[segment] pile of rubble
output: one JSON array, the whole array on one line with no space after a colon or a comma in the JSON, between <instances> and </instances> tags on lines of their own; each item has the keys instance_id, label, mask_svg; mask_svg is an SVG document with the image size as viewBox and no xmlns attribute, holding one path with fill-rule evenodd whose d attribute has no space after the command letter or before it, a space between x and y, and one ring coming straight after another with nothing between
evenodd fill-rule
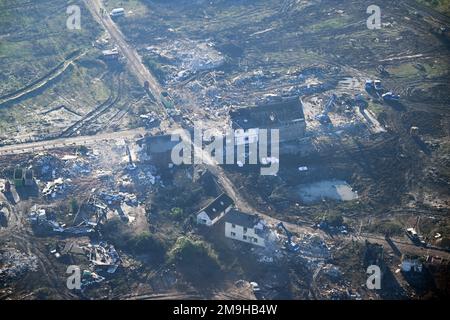
<instances>
[{"instance_id":1,"label":"pile of rubble","mask_svg":"<svg viewBox=\"0 0 450 320\"><path fill-rule=\"evenodd\" d=\"M31 165L37 177L41 180L47 181L51 181L62 175L62 171L64 164L62 160L55 156L48 154L37 154L31 161Z\"/></svg>"},{"instance_id":2,"label":"pile of rubble","mask_svg":"<svg viewBox=\"0 0 450 320\"><path fill-rule=\"evenodd\" d=\"M105 271L109 273L115 273L121 262L120 257L115 249L113 245L110 245L105 242L101 242L98 244L90 244L84 249L87 251L89 259L95 269L98 270Z\"/></svg>"},{"instance_id":3,"label":"pile of rubble","mask_svg":"<svg viewBox=\"0 0 450 320\"><path fill-rule=\"evenodd\" d=\"M331 257L331 250L324 241L318 234L312 234L306 233L303 237L299 244L300 246L300 254L304 257L314 260L320 259L321 260L327 259Z\"/></svg>"},{"instance_id":4,"label":"pile of rubble","mask_svg":"<svg viewBox=\"0 0 450 320\"><path fill-rule=\"evenodd\" d=\"M47 197L55 198L59 195L63 195L66 191L67 193L67 188L69 187L71 180L72 179L67 179L59 178L52 181L48 181L45 185L45 186L42 190L42 194Z\"/></svg>"},{"instance_id":5,"label":"pile of rubble","mask_svg":"<svg viewBox=\"0 0 450 320\"><path fill-rule=\"evenodd\" d=\"M103 277L94 272L93 272L89 270L84 270L82 274L81 283L81 291L83 291L87 288L93 285L103 282L105 279L105 277Z\"/></svg>"},{"instance_id":6,"label":"pile of rubble","mask_svg":"<svg viewBox=\"0 0 450 320\"><path fill-rule=\"evenodd\" d=\"M52 217L47 213L45 209L35 209L31 211L28 218L31 223L33 227L38 227L46 231L64 234L77 235L88 235L96 232L97 223L86 221L84 221L77 225L76 226L66 227L66 225L58 222Z\"/></svg>"},{"instance_id":7,"label":"pile of rubble","mask_svg":"<svg viewBox=\"0 0 450 320\"><path fill-rule=\"evenodd\" d=\"M214 48L214 44L211 42L204 43L186 39L183 40L167 41L158 46L153 46L147 47L147 51L163 60L168 62L176 67L172 76L172 81L182 81L191 75L201 71L214 69L222 65L225 60L222 54Z\"/></svg>"},{"instance_id":8,"label":"pile of rubble","mask_svg":"<svg viewBox=\"0 0 450 320\"><path fill-rule=\"evenodd\" d=\"M109 205L119 205L123 203L125 203L131 206L137 206L138 204L137 198L136 195L128 193L123 192L113 193L108 193L103 191L98 194L98 198L106 204Z\"/></svg>"},{"instance_id":9,"label":"pile of rubble","mask_svg":"<svg viewBox=\"0 0 450 320\"><path fill-rule=\"evenodd\" d=\"M0 278L3 281L7 279L16 279L20 277L26 273L30 271L37 271L38 267L38 261L36 256L23 253L15 249L6 249L5 251L0 253Z\"/></svg>"},{"instance_id":10,"label":"pile of rubble","mask_svg":"<svg viewBox=\"0 0 450 320\"><path fill-rule=\"evenodd\" d=\"M58 177L63 177L70 178L77 177L81 175L86 175L91 173L91 170L89 160L81 156L68 154L61 157L58 157L54 155L39 153L30 160L30 165L33 169L36 175L40 180L49 181L55 180Z\"/></svg>"}]
</instances>

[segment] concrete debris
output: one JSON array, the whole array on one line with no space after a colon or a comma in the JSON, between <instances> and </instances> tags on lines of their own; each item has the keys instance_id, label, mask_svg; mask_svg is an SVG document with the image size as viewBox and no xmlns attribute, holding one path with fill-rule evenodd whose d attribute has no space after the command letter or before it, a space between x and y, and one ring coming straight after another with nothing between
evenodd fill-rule
<instances>
[{"instance_id":1,"label":"concrete debris","mask_svg":"<svg viewBox=\"0 0 450 320\"><path fill-rule=\"evenodd\" d=\"M123 203L125 203L131 206L137 206L138 204L137 196L135 194L123 193L125 192L114 193L100 192L98 195L98 199L102 200L106 205L113 206L119 206ZM96 205L99 205L98 201Z\"/></svg>"},{"instance_id":2,"label":"concrete debris","mask_svg":"<svg viewBox=\"0 0 450 320\"><path fill-rule=\"evenodd\" d=\"M303 238L300 242L300 253L302 256L322 259L326 259L331 257L331 250L324 241L318 234L312 234L306 233Z\"/></svg>"},{"instance_id":3,"label":"concrete debris","mask_svg":"<svg viewBox=\"0 0 450 320\"><path fill-rule=\"evenodd\" d=\"M38 260L36 256L31 254L26 254L15 249L4 248L6 249L0 253L0 278L2 282L8 279L9 280L18 278L22 276L26 273L31 271L32 272L37 271L38 267Z\"/></svg>"},{"instance_id":4,"label":"concrete debris","mask_svg":"<svg viewBox=\"0 0 450 320\"><path fill-rule=\"evenodd\" d=\"M39 228L44 231L49 231L57 233L61 233L73 235L86 235L91 234L96 232L97 224L89 221L84 221L79 224L75 226L68 227L64 224L57 222L51 214L47 213L45 209L35 209L30 212L28 219L32 223L32 227Z\"/></svg>"},{"instance_id":5,"label":"concrete debris","mask_svg":"<svg viewBox=\"0 0 450 320\"><path fill-rule=\"evenodd\" d=\"M81 287L81 291L82 291L89 287L102 282L105 280L105 277L103 277L94 272L88 270L84 270L82 274Z\"/></svg>"},{"instance_id":6,"label":"concrete debris","mask_svg":"<svg viewBox=\"0 0 450 320\"><path fill-rule=\"evenodd\" d=\"M338 279L342 277L342 273L338 267L334 265L330 264L328 264L322 267L322 272L328 276L335 279Z\"/></svg>"},{"instance_id":7,"label":"concrete debris","mask_svg":"<svg viewBox=\"0 0 450 320\"><path fill-rule=\"evenodd\" d=\"M89 160L80 156L69 154L64 155L61 157L57 157L53 155L45 154L37 154L30 162L30 167L33 168L37 178L44 181L51 181L57 179L57 177L73 178L85 175L90 174L91 170Z\"/></svg>"},{"instance_id":8,"label":"concrete debris","mask_svg":"<svg viewBox=\"0 0 450 320\"><path fill-rule=\"evenodd\" d=\"M45 186L42 191L42 195L49 197L54 198L58 195L61 195L66 192L66 189L68 185L67 183L72 181L70 180L72 179L67 179L59 178L52 181L47 182Z\"/></svg>"},{"instance_id":9,"label":"concrete debris","mask_svg":"<svg viewBox=\"0 0 450 320\"><path fill-rule=\"evenodd\" d=\"M63 161L55 156L47 154L38 154L32 159L31 164L40 180L49 181L56 179L56 177L62 175L62 169L64 164Z\"/></svg>"},{"instance_id":10,"label":"concrete debris","mask_svg":"<svg viewBox=\"0 0 450 320\"><path fill-rule=\"evenodd\" d=\"M101 242L98 244L92 244L88 245L87 249L89 260L95 268L99 268L100 269L105 270L109 273L114 273L120 265L121 260L113 245L109 245L105 242Z\"/></svg>"},{"instance_id":11,"label":"concrete debris","mask_svg":"<svg viewBox=\"0 0 450 320\"><path fill-rule=\"evenodd\" d=\"M267 263L271 263L275 260L274 259L273 257L263 256L259 258L258 261L258 262Z\"/></svg>"},{"instance_id":12,"label":"concrete debris","mask_svg":"<svg viewBox=\"0 0 450 320\"><path fill-rule=\"evenodd\" d=\"M172 79L175 81L182 81L191 75L201 71L214 69L217 68L223 64L225 60L222 54L214 48L214 44L211 42L199 42L188 39L184 40L166 41L160 45L147 47L148 52L169 62L176 67L172 69Z\"/></svg>"}]
</instances>

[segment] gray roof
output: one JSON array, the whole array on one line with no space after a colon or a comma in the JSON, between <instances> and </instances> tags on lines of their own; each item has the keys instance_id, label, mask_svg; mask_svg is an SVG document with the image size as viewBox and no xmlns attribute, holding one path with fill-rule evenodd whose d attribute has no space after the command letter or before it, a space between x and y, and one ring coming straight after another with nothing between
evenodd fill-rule
<instances>
[{"instance_id":1,"label":"gray roof","mask_svg":"<svg viewBox=\"0 0 450 320\"><path fill-rule=\"evenodd\" d=\"M231 209L225 216L225 222L249 228L252 228L261 220L259 216L255 214L250 214L244 213L234 209Z\"/></svg>"},{"instance_id":2,"label":"gray roof","mask_svg":"<svg viewBox=\"0 0 450 320\"><path fill-rule=\"evenodd\" d=\"M146 150L147 154L161 153L165 153L170 151L180 142L178 141L171 141L171 135L160 135L156 136L151 136L145 137L137 141L137 144L141 146L145 145Z\"/></svg>"},{"instance_id":3,"label":"gray roof","mask_svg":"<svg viewBox=\"0 0 450 320\"><path fill-rule=\"evenodd\" d=\"M305 116L304 117L303 106L298 96L293 98L287 98L279 102L276 102L260 105L254 107L242 108L230 111L230 116L233 123L233 128L236 129L246 129L245 130L253 128L276 128L279 124L294 121L304 120Z\"/></svg>"},{"instance_id":4,"label":"gray roof","mask_svg":"<svg viewBox=\"0 0 450 320\"><path fill-rule=\"evenodd\" d=\"M233 201L227 194L223 193L213 201L206 207L199 212L205 211L211 220L213 220L217 217L226 209L235 203Z\"/></svg>"},{"instance_id":5,"label":"gray roof","mask_svg":"<svg viewBox=\"0 0 450 320\"><path fill-rule=\"evenodd\" d=\"M147 154L171 152L176 145L180 143L181 139L177 139L176 141L171 141L172 134L166 134L162 135L146 136L136 141L137 144L142 147L145 145L146 150ZM187 132L192 138L194 131L193 129L186 129ZM177 137L176 131L172 132Z\"/></svg>"}]
</instances>

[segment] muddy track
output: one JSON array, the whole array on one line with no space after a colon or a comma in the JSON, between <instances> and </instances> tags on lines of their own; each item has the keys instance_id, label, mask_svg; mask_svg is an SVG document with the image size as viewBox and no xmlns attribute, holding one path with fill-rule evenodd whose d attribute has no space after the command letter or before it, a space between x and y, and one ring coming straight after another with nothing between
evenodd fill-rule
<instances>
[{"instance_id":1,"label":"muddy track","mask_svg":"<svg viewBox=\"0 0 450 320\"><path fill-rule=\"evenodd\" d=\"M116 79L118 88L116 95L114 92L114 88L111 89L111 93L107 100L102 103L86 114L83 118L76 122L68 128L63 131L60 135L61 138L70 137L76 134L83 129L85 129L97 119L106 112L110 110L120 99L122 94L123 86L123 82L120 74L118 74Z\"/></svg>"},{"instance_id":2,"label":"muddy track","mask_svg":"<svg viewBox=\"0 0 450 320\"><path fill-rule=\"evenodd\" d=\"M15 241L17 245L26 248L28 254L31 254L37 257L38 259L39 266L43 276L45 277L48 287L52 288L59 296L66 298L71 298L67 294L66 288L65 287L64 276L56 274L54 264L50 261L46 252L44 252L35 245L33 240L30 236L28 232L24 232L20 235L17 233L12 234L11 236Z\"/></svg>"},{"instance_id":3,"label":"muddy track","mask_svg":"<svg viewBox=\"0 0 450 320\"><path fill-rule=\"evenodd\" d=\"M412 10L416 10L423 14L424 13L426 13L429 18L443 25L444 26L448 26L450 23L450 17L449 17L430 7L426 5L419 3L416 1L412 4L405 1L400 1L400 4L407 8L411 9Z\"/></svg>"},{"instance_id":4,"label":"muddy track","mask_svg":"<svg viewBox=\"0 0 450 320\"><path fill-rule=\"evenodd\" d=\"M37 256L39 267L49 287L62 297L71 298L67 294L65 287L65 283L62 281L63 277L56 274L54 266L47 256L47 253L44 252L36 245L32 235L27 228L27 223L24 217L12 206L8 205L10 211L10 217L14 215L14 219L9 219L9 222L14 222L7 229L3 230L0 234L2 238L9 238L13 239L17 249L20 249L30 255Z\"/></svg>"},{"instance_id":5,"label":"muddy track","mask_svg":"<svg viewBox=\"0 0 450 320\"><path fill-rule=\"evenodd\" d=\"M129 104L127 108L123 108L124 106L117 111L109 120L107 124L105 124L105 128L113 128L118 127L119 124L122 119L128 114L131 109L145 98L145 96L141 96L143 97L139 98L132 103Z\"/></svg>"},{"instance_id":6,"label":"muddy track","mask_svg":"<svg viewBox=\"0 0 450 320\"><path fill-rule=\"evenodd\" d=\"M0 106L22 99L30 95L39 90L44 88L51 83L59 78L72 64L75 61L82 57L86 52L80 52L76 51L70 55L70 57L61 63L56 67L45 75L32 83L14 92L6 94L0 97Z\"/></svg>"}]
</instances>

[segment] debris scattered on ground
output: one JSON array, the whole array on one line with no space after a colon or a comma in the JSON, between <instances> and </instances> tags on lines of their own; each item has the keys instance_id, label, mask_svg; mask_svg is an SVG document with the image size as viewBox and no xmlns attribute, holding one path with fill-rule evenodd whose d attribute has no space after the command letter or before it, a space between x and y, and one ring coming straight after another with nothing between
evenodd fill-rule
<instances>
[{"instance_id":1,"label":"debris scattered on ground","mask_svg":"<svg viewBox=\"0 0 450 320\"><path fill-rule=\"evenodd\" d=\"M26 254L16 249L4 248L0 254L0 279L7 280L12 280L18 278L22 276L26 273L31 271L32 272L37 271L38 267L38 262L37 257L31 254Z\"/></svg>"},{"instance_id":2,"label":"debris scattered on ground","mask_svg":"<svg viewBox=\"0 0 450 320\"><path fill-rule=\"evenodd\" d=\"M90 244L85 248L88 254L89 260L93 265L94 267L109 273L114 273L120 265L121 260L117 252L114 247L115 246L110 245L105 242L101 242L98 244Z\"/></svg>"}]
</instances>

